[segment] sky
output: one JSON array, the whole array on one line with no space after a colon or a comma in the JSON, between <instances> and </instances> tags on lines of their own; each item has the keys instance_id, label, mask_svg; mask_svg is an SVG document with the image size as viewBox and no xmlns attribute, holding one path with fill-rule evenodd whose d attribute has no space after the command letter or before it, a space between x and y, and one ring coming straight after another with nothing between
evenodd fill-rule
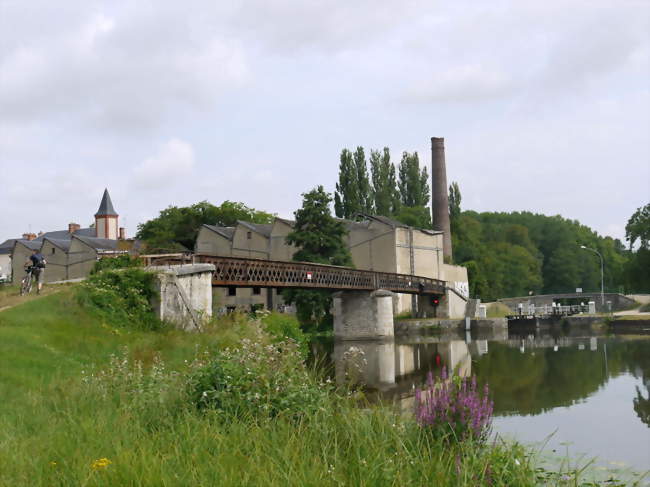
<instances>
[{"instance_id":1,"label":"sky","mask_svg":"<svg viewBox=\"0 0 650 487\"><path fill-rule=\"evenodd\" d=\"M100 2L89 0L46 1L0 0L0 241L26 233L64 229L71 222L89 225L107 187L122 225L132 237L138 226L167 206L232 200L289 218L301 203L301 194L321 184L333 192L337 178L339 155L343 148L389 149L396 164L404 151L418 151L421 162L430 166L430 137L445 137L448 181L459 182L463 209L482 211L529 211L575 219L602 234L624 239L626 221L637 208L650 202L650 2L646 0L521 0L482 2L471 0L358 0L354 1L286 0Z\"/></svg>"}]
</instances>

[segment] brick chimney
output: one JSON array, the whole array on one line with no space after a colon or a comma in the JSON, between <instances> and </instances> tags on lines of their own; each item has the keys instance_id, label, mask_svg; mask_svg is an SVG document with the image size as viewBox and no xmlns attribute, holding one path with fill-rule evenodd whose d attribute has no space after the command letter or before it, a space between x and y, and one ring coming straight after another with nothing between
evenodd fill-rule
<instances>
[{"instance_id":1,"label":"brick chimney","mask_svg":"<svg viewBox=\"0 0 650 487\"><path fill-rule=\"evenodd\" d=\"M448 201L448 194L446 174L446 164L445 157L444 138L431 137L432 163L432 169L431 173L432 181L431 190L432 216L433 230L443 231L443 255L448 258L452 258L452 248Z\"/></svg>"},{"instance_id":2,"label":"brick chimney","mask_svg":"<svg viewBox=\"0 0 650 487\"><path fill-rule=\"evenodd\" d=\"M126 231L124 227L120 227L119 230L119 240L126 240Z\"/></svg>"},{"instance_id":3,"label":"brick chimney","mask_svg":"<svg viewBox=\"0 0 650 487\"><path fill-rule=\"evenodd\" d=\"M81 228L79 224L73 223L69 223L68 230L69 233L72 234L79 230Z\"/></svg>"},{"instance_id":4,"label":"brick chimney","mask_svg":"<svg viewBox=\"0 0 650 487\"><path fill-rule=\"evenodd\" d=\"M32 233L25 233L22 235L23 239L30 241L34 240L37 238L36 234Z\"/></svg>"}]
</instances>

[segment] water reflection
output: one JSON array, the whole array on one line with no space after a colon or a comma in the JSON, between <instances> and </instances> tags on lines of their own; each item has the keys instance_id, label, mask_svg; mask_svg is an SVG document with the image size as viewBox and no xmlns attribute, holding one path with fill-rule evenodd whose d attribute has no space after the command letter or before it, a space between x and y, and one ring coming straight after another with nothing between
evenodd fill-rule
<instances>
[{"instance_id":1,"label":"water reflection","mask_svg":"<svg viewBox=\"0 0 650 487\"><path fill-rule=\"evenodd\" d=\"M407 336L389 342L351 341L331 343L325 350L337 382L351 381L364 386L371 400L393 401L405 411L412 410L415 390L424 383L429 372L439 374L443 365L463 376L476 375L480 384L489 383L494 401L495 426L502 431L513 433L523 441L540 441L555 430L559 430L558 438L581 446L586 453L600 456L623 455L616 457L639 468L650 468L650 335L612 336L574 329L548 332L531 331L511 332L496 336L454 333L443 336ZM597 437L609 439L599 446Z\"/></svg>"}]
</instances>

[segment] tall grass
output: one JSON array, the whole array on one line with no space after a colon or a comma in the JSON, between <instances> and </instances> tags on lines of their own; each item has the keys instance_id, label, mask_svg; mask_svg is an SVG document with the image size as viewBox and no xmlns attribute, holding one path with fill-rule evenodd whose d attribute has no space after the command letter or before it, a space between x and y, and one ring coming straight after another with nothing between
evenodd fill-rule
<instances>
[{"instance_id":1,"label":"tall grass","mask_svg":"<svg viewBox=\"0 0 650 487\"><path fill-rule=\"evenodd\" d=\"M151 486L201 485L328 486L341 485L536 486L535 467L526 450L516 444L447 443L423 431L410 415L402 415L385 405L359 407L345 396L326 391L320 393L320 407L304 409L303 414L248 415L228 414L218 408L197 408L188 385L195 372L205 365L192 359L221 351L237 346L244 336L254 340L261 330L242 316L230 316L201 334L188 334L172 330L148 331L112 327L78 306L70 291L21 305L0 314L0 486L136 485ZM308 387L319 387L315 378Z\"/></svg>"}]
</instances>

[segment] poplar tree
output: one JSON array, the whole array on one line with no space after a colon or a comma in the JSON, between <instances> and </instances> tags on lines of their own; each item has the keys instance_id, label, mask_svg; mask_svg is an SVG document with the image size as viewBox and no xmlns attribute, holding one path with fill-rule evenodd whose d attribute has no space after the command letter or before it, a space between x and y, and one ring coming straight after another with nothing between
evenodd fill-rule
<instances>
[{"instance_id":1,"label":"poplar tree","mask_svg":"<svg viewBox=\"0 0 650 487\"><path fill-rule=\"evenodd\" d=\"M308 262L344 266L352 266L352 259L344 241L347 231L343 223L335 219L331 214L329 206L332 200L331 196L323 190L323 186L319 186L313 190L303 194L303 203L301 208L294 212L295 222L293 231L286 236L286 242L295 246L299 249L293 256L293 261ZM288 289L283 291L283 297L288 304L296 303L297 315L302 326L307 330L325 326L331 322L330 310L331 306L331 292L327 290Z\"/></svg>"},{"instance_id":2,"label":"poplar tree","mask_svg":"<svg viewBox=\"0 0 650 487\"><path fill-rule=\"evenodd\" d=\"M367 168L365 155L363 147L358 146L354 154L354 163L356 171L357 190L358 200L358 208L356 208L356 214L361 213L372 214L374 208ZM352 215L348 218L356 218L356 215Z\"/></svg>"},{"instance_id":3,"label":"poplar tree","mask_svg":"<svg viewBox=\"0 0 650 487\"><path fill-rule=\"evenodd\" d=\"M429 177L426 165L420 171L419 158L417 152L412 153L404 152L399 166L398 175L398 184L401 202L404 206L411 207L424 207L428 205L430 197L430 189L428 181Z\"/></svg>"},{"instance_id":4,"label":"poplar tree","mask_svg":"<svg viewBox=\"0 0 650 487\"><path fill-rule=\"evenodd\" d=\"M343 149L340 156L339 173L339 180L336 186L334 206L336 216L340 218L351 218L360 211L358 173L352 153L347 149Z\"/></svg>"},{"instance_id":5,"label":"poplar tree","mask_svg":"<svg viewBox=\"0 0 650 487\"><path fill-rule=\"evenodd\" d=\"M449 208L450 224L452 235L457 235L459 228L459 221L461 213L461 199L462 201L460 190L457 182L452 182L449 188L449 202L448 200Z\"/></svg>"},{"instance_id":6,"label":"poplar tree","mask_svg":"<svg viewBox=\"0 0 650 487\"><path fill-rule=\"evenodd\" d=\"M394 165L390 161L390 152L388 147L385 147L382 152L375 150L371 150L370 160L372 187L372 197L374 205L374 212L376 215L391 216L399 210L400 204Z\"/></svg>"}]
</instances>

